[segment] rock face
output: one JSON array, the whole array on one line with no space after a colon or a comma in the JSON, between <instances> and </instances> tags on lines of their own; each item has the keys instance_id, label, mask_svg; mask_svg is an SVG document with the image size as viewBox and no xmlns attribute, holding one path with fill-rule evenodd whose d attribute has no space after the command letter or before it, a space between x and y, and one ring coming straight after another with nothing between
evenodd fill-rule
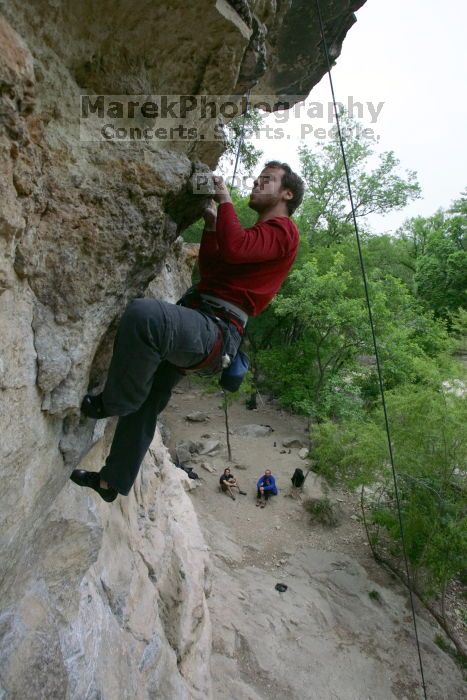
<instances>
[{"instance_id":1,"label":"rock face","mask_svg":"<svg viewBox=\"0 0 467 700\"><path fill-rule=\"evenodd\" d=\"M1 468L0 521L1 697L113 698L118 697L209 698L209 624L205 612L205 567L193 515L180 482L153 470L167 459L162 445L156 446L130 499L108 508L69 484L68 475L77 465L100 468L111 438L114 420L96 424L78 414L82 394L103 385L117 323L127 302L137 296L157 295L173 301L186 285L187 260L178 238L183 227L199 216L204 198L190 194L189 183L193 172L214 167L225 146L214 142L86 143L79 139L79 98L82 93L123 94L243 94L248 88L283 95L307 92L325 71L313 4L303 0L230 2L219 0L152 2L121 0L99 3L0 0L0 378ZM330 45L337 56L343 38L363 0L321 0ZM183 517L193 517L188 527L179 526Z\"/></svg>"},{"instance_id":2,"label":"rock face","mask_svg":"<svg viewBox=\"0 0 467 700\"><path fill-rule=\"evenodd\" d=\"M9 569L4 585L0 626L2 637L2 655L0 661L1 690L13 698L153 698L209 698L211 685L209 666L211 629L205 601L209 586L207 549L187 495L182 491L181 480L189 478L171 463L158 437L156 436L130 497L110 508L90 492L84 494L69 483L55 499L35 533L34 546L29 546L22 559ZM106 446L104 441L94 447L82 464L89 468L100 459Z\"/></svg>"}]
</instances>

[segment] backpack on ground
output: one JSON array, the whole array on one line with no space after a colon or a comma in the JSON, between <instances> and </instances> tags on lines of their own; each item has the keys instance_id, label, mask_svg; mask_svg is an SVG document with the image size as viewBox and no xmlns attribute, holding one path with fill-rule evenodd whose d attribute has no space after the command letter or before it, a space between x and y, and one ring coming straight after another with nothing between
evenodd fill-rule
<instances>
[{"instance_id":1,"label":"backpack on ground","mask_svg":"<svg viewBox=\"0 0 467 700\"><path fill-rule=\"evenodd\" d=\"M291 479L293 486L298 488L302 487L305 480L305 477L302 469L300 468L296 468L293 475Z\"/></svg>"}]
</instances>

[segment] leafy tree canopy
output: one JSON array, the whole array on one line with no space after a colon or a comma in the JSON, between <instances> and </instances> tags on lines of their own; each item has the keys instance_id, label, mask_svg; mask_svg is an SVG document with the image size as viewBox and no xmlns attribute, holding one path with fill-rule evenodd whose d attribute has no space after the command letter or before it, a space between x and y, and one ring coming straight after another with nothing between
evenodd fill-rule
<instances>
[{"instance_id":1,"label":"leafy tree canopy","mask_svg":"<svg viewBox=\"0 0 467 700\"><path fill-rule=\"evenodd\" d=\"M348 193L346 176L341 153L340 144L336 133L335 138L328 143L323 143L315 150L303 145L299 151L302 172L307 188L306 194L298 219L300 229L318 242L341 241L353 233L352 216ZM405 175L398 172L399 161L391 150L376 156L368 139L364 138L356 127L354 120L344 114L342 118L346 156L353 195L355 215L361 218L373 213L382 214L401 209L410 201L420 197L421 193L415 172L407 171Z\"/></svg>"}]
</instances>

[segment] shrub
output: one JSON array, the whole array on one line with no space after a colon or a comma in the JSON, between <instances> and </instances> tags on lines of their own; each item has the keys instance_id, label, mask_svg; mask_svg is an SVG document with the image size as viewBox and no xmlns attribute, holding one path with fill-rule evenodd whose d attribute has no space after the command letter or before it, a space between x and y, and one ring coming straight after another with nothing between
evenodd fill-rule
<instances>
[{"instance_id":1,"label":"shrub","mask_svg":"<svg viewBox=\"0 0 467 700\"><path fill-rule=\"evenodd\" d=\"M303 502L303 506L310 515L310 519L312 522L316 521L327 527L336 527L339 523L339 517L335 505L331 503L328 497L324 497L320 498L311 498L307 499Z\"/></svg>"}]
</instances>

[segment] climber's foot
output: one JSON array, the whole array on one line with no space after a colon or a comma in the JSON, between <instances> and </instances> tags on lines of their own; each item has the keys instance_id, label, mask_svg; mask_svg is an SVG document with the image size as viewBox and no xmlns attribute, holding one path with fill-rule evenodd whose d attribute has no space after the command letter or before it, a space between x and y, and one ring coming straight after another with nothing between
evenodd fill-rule
<instances>
[{"instance_id":1,"label":"climber's foot","mask_svg":"<svg viewBox=\"0 0 467 700\"><path fill-rule=\"evenodd\" d=\"M96 491L105 502L112 502L118 497L118 491L112 487L106 488L102 486L107 482L101 481L99 473L95 472L89 472L85 470L75 469L72 473L70 477L72 481L80 486L88 487Z\"/></svg>"},{"instance_id":2,"label":"climber's foot","mask_svg":"<svg viewBox=\"0 0 467 700\"><path fill-rule=\"evenodd\" d=\"M111 416L106 411L103 406L102 393L94 396L90 394L86 394L82 402L81 407L81 411L88 417L96 419L101 419Z\"/></svg>"}]
</instances>

